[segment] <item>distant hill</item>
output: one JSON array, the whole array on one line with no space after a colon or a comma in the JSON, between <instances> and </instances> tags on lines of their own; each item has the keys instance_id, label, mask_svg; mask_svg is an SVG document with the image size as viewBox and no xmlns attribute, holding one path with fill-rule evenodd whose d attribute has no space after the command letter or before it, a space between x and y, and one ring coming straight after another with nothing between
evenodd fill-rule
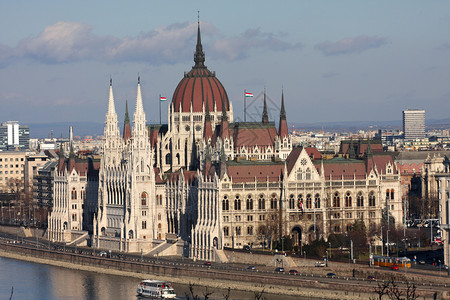
<instances>
[{"instance_id":1,"label":"distant hill","mask_svg":"<svg viewBox=\"0 0 450 300\"><path fill-rule=\"evenodd\" d=\"M59 122L55 123L50 123L28 124L30 128L30 138L46 138L50 137L53 129L53 136L56 138L65 137L65 138L69 137L69 127L73 125L73 132L74 136L79 136L83 137L87 135L91 135L94 136L103 134L104 125L103 123L89 122Z\"/></svg>"},{"instance_id":2,"label":"distant hill","mask_svg":"<svg viewBox=\"0 0 450 300\"><path fill-rule=\"evenodd\" d=\"M293 125L295 129L300 130L323 130L331 132L338 132L349 131L354 132L359 130L395 129L402 129L402 120L395 120L393 121L342 121L320 122L315 123L311 122L288 122L290 129ZM69 126L73 126L74 136L79 136L83 137L87 135L97 136L103 134L104 127L104 123L90 122L58 122L54 123L26 124L30 126L30 138L49 138L53 129L53 136L57 138L62 136L67 138L69 135ZM450 128L450 118L444 119L427 119L426 122L427 129L439 129ZM119 128L122 128L123 124L119 124Z\"/></svg>"}]
</instances>

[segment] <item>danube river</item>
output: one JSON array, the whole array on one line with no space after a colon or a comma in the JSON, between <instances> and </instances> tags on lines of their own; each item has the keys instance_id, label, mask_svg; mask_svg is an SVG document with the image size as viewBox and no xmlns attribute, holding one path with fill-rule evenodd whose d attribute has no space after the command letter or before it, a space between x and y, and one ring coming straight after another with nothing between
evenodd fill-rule
<instances>
[{"instance_id":1,"label":"danube river","mask_svg":"<svg viewBox=\"0 0 450 300\"><path fill-rule=\"evenodd\" d=\"M65 299L88 300L126 299L136 300L136 289L140 279L121 276L105 274L65 268L23 261L0 257L0 299L9 299L13 287L13 292L12 299L48 300ZM231 291L230 299L255 299L254 292L245 292ZM178 296L178 299L186 299L185 294L189 292L188 286L173 283L173 286ZM212 300L225 299L226 290L208 289L215 292L208 298ZM287 299L285 300L301 299L298 297L282 296L278 295L264 294L262 299ZM205 287L195 286L194 289L195 294L200 296L199 300L204 298Z\"/></svg>"}]
</instances>

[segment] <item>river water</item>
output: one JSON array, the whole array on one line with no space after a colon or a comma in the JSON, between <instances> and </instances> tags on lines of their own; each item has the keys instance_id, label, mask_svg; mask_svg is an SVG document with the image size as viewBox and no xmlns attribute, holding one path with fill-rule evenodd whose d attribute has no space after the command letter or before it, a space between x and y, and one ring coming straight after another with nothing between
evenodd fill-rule
<instances>
[{"instance_id":1,"label":"river water","mask_svg":"<svg viewBox=\"0 0 450 300\"><path fill-rule=\"evenodd\" d=\"M117 300L121 299L134 300L139 300L136 296L136 289L140 280L136 278L70 269L0 257L0 300L9 299L12 293L12 300L24 299L37 300L58 300L62 299L91 300ZM238 299L255 299L255 294L251 292L231 291L229 299L237 300ZM188 299L184 296L189 292L189 286L172 283L178 297L177 299ZM272 300L277 299L284 299L288 300L301 299L308 299L304 298L268 294L264 294L262 299ZM212 300L225 299L224 295L228 291L215 289L207 289L215 292L208 298ZM199 299L204 299L205 287L195 286L194 293L199 296Z\"/></svg>"}]
</instances>

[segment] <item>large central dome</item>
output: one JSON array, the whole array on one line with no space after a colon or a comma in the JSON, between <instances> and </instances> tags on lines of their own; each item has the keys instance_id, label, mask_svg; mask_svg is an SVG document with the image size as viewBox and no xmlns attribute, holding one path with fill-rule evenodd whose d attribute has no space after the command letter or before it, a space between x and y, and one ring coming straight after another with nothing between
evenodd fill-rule
<instances>
[{"instance_id":1,"label":"large central dome","mask_svg":"<svg viewBox=\"0 0 450 300\"><path fill-rule=\"evenodd\" d=\"M192 107L192 112L202 112L204 107L207 107L210 112L215 110L222 111L222 101L224 101L225 107L228 112L230 110L229 101L227 94L223 86L215 75L215 72L210 72L204 64L205 59L205 55L202 48L200 32L200 27L198 24L198 30L196 50L194 57L195 64L192 68L190 72L186 73L178 85L172 97L172 103L174 108L174 112L190 112Z\"/></svg>"}]
</instances>

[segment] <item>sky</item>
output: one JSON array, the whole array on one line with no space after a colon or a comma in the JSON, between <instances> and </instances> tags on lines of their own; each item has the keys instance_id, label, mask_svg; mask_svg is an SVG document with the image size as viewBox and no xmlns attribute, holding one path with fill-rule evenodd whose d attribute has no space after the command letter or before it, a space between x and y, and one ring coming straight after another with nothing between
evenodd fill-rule
<instances>
[{"instance_id":1,"label":"sky","mask_svg":"<svg viewBox=\"0 0 450 300\"><path fill-rule=\"evenodd\" d=\"M141 77L141 86L148 123L159 123L158 99L161 94L169 100L162 104L162 120L167 122L167 108L177 84L192 67L197 33L197 16L199 11L203 47L208 69L215 72L233 104L235 122L243 119L244 89L256 95L248 104L249 118L260 114L262 94L265 88L269 103L269 112L271 120L278 120L281 95L283 89L288 122L311 123L353 121L383 121L400 120L404 109L426 109L426 119L450 118L450 1L344 1L307 1L295 0L273 1L187 1L183 0L163 1L138 0L128 1L63 1L3 1L0 16L0 121L16 120L23 124L58 122L104 122L107 108L110 78L112 78L117 112L122 123L126 99L132 114L136 98L137 76Z\"/></svg>"}]
</instances>

